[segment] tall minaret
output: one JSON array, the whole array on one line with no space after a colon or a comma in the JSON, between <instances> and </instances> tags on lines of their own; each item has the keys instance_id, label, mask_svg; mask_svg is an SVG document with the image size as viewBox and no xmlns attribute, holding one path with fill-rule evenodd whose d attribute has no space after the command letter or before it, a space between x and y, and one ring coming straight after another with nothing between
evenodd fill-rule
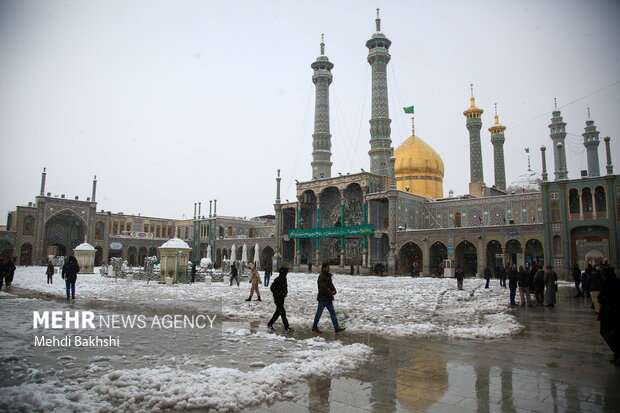
<instances>
[{"instance_id":1,"label":"tall minaret","mask_svg":"<svg viewBox=\"0 0 620 413\"><path fill-rule=\"evenodd\" d=\"M470 150L470 194L480 196L482 195L481 186L482 188L484 182L480 131L482 126L481 117L484 111L475 105L475 98L473 94L473 83L471 86L470 107L462 113L467 117L466 125L469 132Z\"/></svg>"},{"instance_id":2,"label":"tall minaret","mask_svg":"<svg viewBox=\"0 0 620 413\"><path fill-rule=\"evenodd\" d=\"M557 102L554 98L555 105L555 109L552 113L551 125L549 125L550 131L550 136L553 142L554 158L555 180L568 179L568 172L566 168L566 158L565 153L562 149L564 145L566 134L565 128L566 124L561 116L561 112L557 108ZM558 147L558 143L562 143L562 147Z\"/></svg>"},{"instance_id":3,"label":"tall minaret","mask_svg":"<svg viewBox=\"0 0 620 413\"><path fill-rule=\"evenodd\" d=\"M371 148L369 152L370 160L370 172L379 175L389 177L391 176L390 166L391 148L392 141L390 137L391 131L389 114L387 80L387 65L390 60L389 48L392 42L381 32L381 21L379 15L379 9L377 9L376 27L376 31L366 43L366 47L369 48L368 61L372 69L372 104L370 124L370 142Z\"/></svg>"},{"instance_id":4,"label":"tall minaret","mask_svg":"<svg viewBox=\"0 0 620 413\"><path fill-rule=\"evenodd\" d=\"M324 54L324 49L325 45L322 36L320 47L320 55L315 62L312 63L311 67L314 71L312 81L316 85L315 118L313 140L312 180L327 178L331 178L331 139L329 117L329 87L332 81L332 77L331 70L334 66Z\"/></svg>"},{"instance_id":5,"label":"tall minaret","mask_svg":"<svg viewBox=\"0 0 620 413\"><path fill-rule=\"evenodd\" d=\"M586 122L585 132L582 134L583 138L583 143L587 152L587 156L588 176L595 177L600 176L598 148L600 142L599 137L599 133L596 129L594 121L590 119L590 111L588 107L588 119Z\"/></svg>"},{"instance_id":6,"label":"tall minaret","mask_svg":"<svg viewBox=\"0 0 620 413\"><path fill-rule=\"evenodd\" d=\"M497 112L497 104L495 104L495 110L494 125L489 128L491 135L491 140L494 150L494 163L495 185L498 189L505 191L506 189L505 167L503 147L505 140L504 132L506 127L500 124Z\"/></svg>"}]
</instances>

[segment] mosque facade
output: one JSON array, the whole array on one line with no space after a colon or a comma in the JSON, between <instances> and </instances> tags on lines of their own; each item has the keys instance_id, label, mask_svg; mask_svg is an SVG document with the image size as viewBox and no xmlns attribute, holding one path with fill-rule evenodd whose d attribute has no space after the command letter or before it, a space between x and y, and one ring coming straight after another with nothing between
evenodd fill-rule
<instances>
[{"instance_id":1,"label":"mosque facade","mask_svg":"<svg viewBox=\"0 0 620 413\"><path fill-rule=\"evenodd\" d=\"M283 203L280 196L280 170L277 175L274 214L251 218L218 216L216 200L209 201L209 213L203 216L201 203L194 204L194 218L181 220L136 216L97 210L95 178L91 197L85 200L64 198L45 193L46 172L42 174L41 191L34 202L9 213L6 229L0 231L0 252L6 257L15 257L18 264L43 264L49 255L65 255L85 240L96 248L95 266L118 255L133 265L142 265L145 256L157 255L157 248L175 235L192 247L192 260L198 261L210 252L216 267L234 254L240 260L245 246L248 261L256 261L260 267L285 265L303 273L327 261L335 272L346 273L404 275L416 264L423 275L438 274L442 265L461 266L468 275L481 274L486 266L493 272L500 265L552 264L561 277L568 278L570 266L607 259L614 266L619 266L620 212L620 176L613 173L609 137L604 138L606 158L605 176L600 174L598 152L599 134L592 120L587 120L583 135L589 169L578 179L569 179L564 148L566 132L561 112L556 107L549 126L554 168L553 175L547 174L545 145L541 147L542 175L529 171L519 188L531 184L527 191L515 190L506 183L504 149L506 127L501 125L496 111L493 125L488 129L493 150L494 184L486 185L483 172L481 109L477 107L472 89L469 106L463 112L470 145L470 174L469 193L459 196L445 195L443 189L444 163L435 150L412 130L411 135L397 149L392 147L387 81L391 42L381 30L381 20L377 14L375 32L367 42L368 62L372 68L369 170L332 176L329 88L334 79L331 71L335 66L325 54L325 43L321 41L320 56L311 64L315 95L315 114L312 144L311 180L296 183L296 200Z\"/></svg>"}]
</instances>

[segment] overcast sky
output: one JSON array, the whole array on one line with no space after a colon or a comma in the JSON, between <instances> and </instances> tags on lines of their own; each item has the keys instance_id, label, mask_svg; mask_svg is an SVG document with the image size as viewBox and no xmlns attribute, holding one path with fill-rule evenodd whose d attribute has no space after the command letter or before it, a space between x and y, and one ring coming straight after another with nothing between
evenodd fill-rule
<instances>
[{"instance_id":1,"label":"overcast sky","mask_svg":"<svg viewBox=\"0 0 620 413\"><path fill-rule=\"evenodd\" d=\"M534 0L516 1L176 1L0 1L0 137L2 145L0 168L0 223L6 222L7 212L36 199L43 167L48 169L46 192L83 199L90 196L93 176L97 174L97 209L167 218L193 217L193 203L202 201L202 213L207 216L209 200L218 199L218 215L253 216L273 213L276 169L282 169L282 200L295 199L295 180L310 180L314 105L311 63L318 57L321 32L325 34L326 54L335 65L330 90L333 175L369 169L370 68L365 43L374 32L376 7L381 7L382 30L392 42L388 76L394 148L411 134L410 120L401 107L415 105L416 133L441 155L445 165L444 192L467 193L469 178L469 145L463 112L469 105L470 82L474 84L477 107L484 108L482 138L485 182L494 184L492 150L488 129L492 124L494 102L498 103L501 124L507 125L505 151L508 184L527 169L526 147L532 148L532 168L540 172L540 145L550 147L549 126L555 96L567 126L569 176L575 178L587 167L582 138L588 107L601 135L599 151L601 174L605 174L604 136L610 136L616 174L620 171L620 7L619 1Z\"/></svg>"}]
</instances>

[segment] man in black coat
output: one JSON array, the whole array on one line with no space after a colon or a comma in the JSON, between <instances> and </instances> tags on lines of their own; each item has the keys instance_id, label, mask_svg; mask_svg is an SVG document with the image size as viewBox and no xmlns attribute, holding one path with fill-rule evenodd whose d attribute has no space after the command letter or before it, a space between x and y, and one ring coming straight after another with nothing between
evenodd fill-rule
<instances>
[{"instance_id":1,"label":"man in black coat","mask_svg":"<svg viewBox=\"0 0 620 413\"><path fill-rule=\"evenodd\" d=\"M75 286L77 278L77 275L80 270L80 268L75 257L70 255L67 262L63 265L62 272L62 277L66 283L66 291L67 299L71 298L75 300Z\"/></svg>"},{"instance_id":2,"label":"man in black coat","mask_svg":"<svg viewBox=\"0 0 620 413\"><path fill-rule=\"evenodd\" d=\"M0 290L2 287L4 282L5 276L5 266L4 259L2 258L0 258ZM8 285L7 286L8 288Z\"/></svg>"},{"instance_id":3,"label":"man in black coat","mask_svg":"<svg viewBox=\"0 0 620 413\"><path fill-rule=\"evenodd\" d=\"M14 276L14 273L16 269L16 267L13 261L14 260L8 259L6 264L5 265L4 269L5 275L5 279L6 287L11 287Z\"/></svg>"},{"instance_id":4,"label":"man in black coat","mask_svg":"<svg viewBox=\"0 0 620 413\"><path fill-rule=\"evenodd\" d=\"M600 322L600 333L614 354L613 358L611 362L620 366L620 281L616 276L613 268L604 264L601 267L602 279L600 291L598 298L600 305L600 309L598 315L598 319Z\"/></svg>"},{"instance_id":5,"label":"man in black coat","mask_svg":"<svg viewBox=\"0 0 620 413\"><path fill-rule=\"evenodd\" d=\"M236 280L238 287L239 285L238 270L236 265L236 261L231 263L231 273L230 282L229 286L232 286L233 281Z\"/></svg>"},{"instance_id":6,"label":"man in black coat","mask_svg":"<svg viewBox=\"0 0 620 413\"><path fill-rule=\"evenodd\" d=\"M279 276L274 279L270 288L272 292L275 305L276 305L276 309L271 319L268 323L267 326L270 331L274 331L273 323L281 316L286 332L291 334L294 330L290 328L286 315L286 312L284 306L284 300L288 293L287 284L287 275L289 270L286 266L279 269Z\"/></svg>"},{"instance_id":7,"label":"man in black coat","mask_svg":"<svg viewBox=\"0 0 620 413\"><path fill-rule=\"evenodd\" d=\"M317 310L312 327L312 331L316 333L322 333L318 328L318 324L324 308L327 308L330 314L331 320L336 333L338 333L346 329L339 326L333 303L334 296L337 292L332 282L332 275L330 272L330 264L324 263L320 274L317 280L318 288L317 300L318 304Z\"/></svg>"},{"instance_id":8,"label":"man in black coat","mask_svg":"<svg viewBox=\"0 0 620 413\"><path fill-rule=\"evenodd\" d=\"M485 288L486 289L490 288L489 287L491 276L491 271L489 267L485 267L484 272L484 277L486 281Z\"/></svg>"}]
</instances>

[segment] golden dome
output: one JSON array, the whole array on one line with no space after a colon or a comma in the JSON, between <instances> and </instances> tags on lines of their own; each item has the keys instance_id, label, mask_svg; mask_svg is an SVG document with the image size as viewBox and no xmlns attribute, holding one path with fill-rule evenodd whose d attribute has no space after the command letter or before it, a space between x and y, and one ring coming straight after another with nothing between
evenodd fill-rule
<instances>
[{"instance_id":1,"label":"golden dome","mask_svg":"<svg viewBox=\"0 0 620 413\"><path fill-rule=\"evenodd\" d=\"M395 175L397 183L397 189L425 197L438 198L443 197L443 188L444 166L442 159L433 148L417 136L412 135L401 144L395 151Z\"/></svg>"}]
</instances>

